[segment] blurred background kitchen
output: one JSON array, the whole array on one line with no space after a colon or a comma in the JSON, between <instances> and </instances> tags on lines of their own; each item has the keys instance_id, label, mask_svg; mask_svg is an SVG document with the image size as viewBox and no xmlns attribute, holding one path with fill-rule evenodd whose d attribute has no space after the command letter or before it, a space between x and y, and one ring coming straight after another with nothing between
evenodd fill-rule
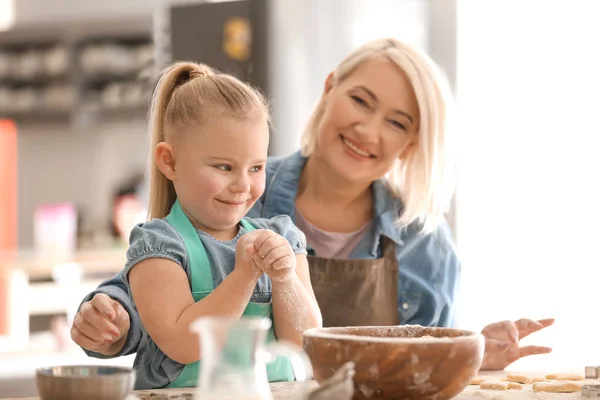
<instances>
[{"instance_id":1,"label":"blurred background kitchen","mask_svg":"<svg viewBox=\"0 0 600 400\"><path fill-rule=\"evenodd\" d=\"M158 69L175 59L201 61L255 83L271 97L275 119L270 155L286 155L298 149L299 133L321 91L326 74L354 47L380 36L394 36L422 49L441 65L455 90L460 118L458 176L455 206L449 216L463 264L458 326L479 329L490 321L523 317L557 317L556 326L525 341L556 348L553 354L520 361L514 368L528 369L569 368L600 362L598 311L600 198L598 185L600 84L600 2L593 0L293 0L181 1L141 0L0 0L0 397L35 395L33 370L41 366L82 363L132 364L132 356L109 361L89 359L70 341L69 323L83 296L123 267L129 229L145 218L146 116L149 97ZM251 38L249 54L235 47Z\"/></svg>"}]
</instances>

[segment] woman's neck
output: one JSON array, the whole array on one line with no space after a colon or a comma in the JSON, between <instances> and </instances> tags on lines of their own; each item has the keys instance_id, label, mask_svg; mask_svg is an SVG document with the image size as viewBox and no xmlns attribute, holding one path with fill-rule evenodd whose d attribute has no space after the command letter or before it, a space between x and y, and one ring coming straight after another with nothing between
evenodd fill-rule
<instances>
[{"instance_id":1,"label":"woman's neck","mask_svg":"<svg viewBox=\"0 0 600 400\"><path fill-rule=\"evenodd\" d=\"M319 228L333 232L350 232L361 227L367 222L372 220L373 210L373 195L369 184L351 182L341 177L324 164L317 154L309 157L300 177L298 191L296 199L296 206L304 218Z\"/></svg>"}]
</instances>

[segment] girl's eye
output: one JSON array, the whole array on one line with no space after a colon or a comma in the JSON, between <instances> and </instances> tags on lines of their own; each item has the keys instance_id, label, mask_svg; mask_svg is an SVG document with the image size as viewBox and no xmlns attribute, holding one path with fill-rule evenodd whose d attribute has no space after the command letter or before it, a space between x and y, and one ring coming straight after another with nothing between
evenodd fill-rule
<instances>
[{"instance_id":1,"label":"girl's eye","mask_svg":"<svg viewBox=\"0 0 600 400\"><path fill-rule=\"evenodd\" d=\"M224 165L220 165L214 166L218 169L220 169L224 171L229 172L232 170L232 167L229 165L222 164Z\"/></svg>"},{"instance_id":2,"label":"girl's eye","mask_svg":"<svg viewBox=\"0 0 600 400\"><path fill-rule=\"evenodd\" d=\"M264 168L261 166L255 166L250 169L250 172L258 172L262 170Z\"/></svg>"}]
</instances>

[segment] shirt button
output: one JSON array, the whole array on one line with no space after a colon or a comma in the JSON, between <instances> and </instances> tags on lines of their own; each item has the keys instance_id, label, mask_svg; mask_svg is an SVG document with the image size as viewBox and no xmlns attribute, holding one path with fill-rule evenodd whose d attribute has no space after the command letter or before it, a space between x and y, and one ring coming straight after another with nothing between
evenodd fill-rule
<instances>
[{"instance_id":1,"label":"shirt button","mask_svg":"<svg viewBox=\"0 0 600 400\"><path fill-rule=\"evenodd\" d=\"M403 303L402 305L402 309L406 311L407 310L409 309L409 304L407 303Z\"/></svg>"}]
</instances>

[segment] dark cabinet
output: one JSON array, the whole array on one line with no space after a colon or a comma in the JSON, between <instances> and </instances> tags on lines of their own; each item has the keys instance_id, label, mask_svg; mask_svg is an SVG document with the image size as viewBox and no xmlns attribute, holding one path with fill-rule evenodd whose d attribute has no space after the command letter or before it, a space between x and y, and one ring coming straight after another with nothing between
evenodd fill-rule
<instances>
[{"instance_id":1,"label":"dark cabinet","mask_svg":"<svg viewBox=\"0 0 600 400\"><path fill-rule=\"evenodd\" d=\"M239 0L241 1L205 2L173 5L168 9L169 43L171 61L192 61L205 63L224 72L231 74L258 87L268 95L269 90L267 81L268 67L268 50L267 41L268 35L267 6L268 0Z\"/></svg>"}]
</instances>

